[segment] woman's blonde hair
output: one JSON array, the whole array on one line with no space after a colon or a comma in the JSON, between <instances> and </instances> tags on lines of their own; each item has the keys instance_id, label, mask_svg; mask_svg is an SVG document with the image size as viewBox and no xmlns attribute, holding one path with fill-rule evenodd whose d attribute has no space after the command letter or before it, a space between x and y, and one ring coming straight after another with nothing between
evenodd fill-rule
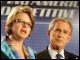
<instances>
[{"instance_id":1,"label":"woman's blonde hair","mask_svg":"<svg viewBox=\"0 0 80 60\"><path fill-rule=\"evenodd\" d=\"M16 16L18 13L23 13L21 12L28 14L30 18L32 24L31 31L33 29L34 25L34 16L32 11L32 7L31 9L30 7L25 5L23 5L19 6L13 7L10 13L7 18L5 29L9 36L12 32L11 29L13 21L14 21Z\"/></svg>"}]
</instances>

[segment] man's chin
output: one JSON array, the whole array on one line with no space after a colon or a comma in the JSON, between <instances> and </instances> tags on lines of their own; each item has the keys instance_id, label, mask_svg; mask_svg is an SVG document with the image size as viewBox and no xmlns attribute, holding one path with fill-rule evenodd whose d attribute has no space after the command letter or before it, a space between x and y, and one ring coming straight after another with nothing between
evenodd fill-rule
<instances>
[{"instance_id":1,"label":"man's chin","mask_svg":"<svg viewBox=\"0 0 80 60\"><path fill-rule=\"evenodd\" d=\"M52 46L52 48L58 49L62 49L64 46L60 44L55 44L57 45Z\"/></svg>"}]
</instances>

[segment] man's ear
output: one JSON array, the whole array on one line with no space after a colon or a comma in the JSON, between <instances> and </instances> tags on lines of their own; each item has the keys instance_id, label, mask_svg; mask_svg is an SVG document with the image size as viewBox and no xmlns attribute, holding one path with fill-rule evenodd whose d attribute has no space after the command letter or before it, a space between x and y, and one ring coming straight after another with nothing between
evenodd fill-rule
<instances>
[{"instance_id":1,"label":"man's ear","mask_svg":"<svg viewBox=\"0 0 80 60\"><path fill-rule=\"evenodd\" d=\"M50 30L46 30L48 31L46 33L49 38L50 35Z\"/></svg>"},{"instance_id":2,"label":"man's ear","mask_svg":"<svg viewBox=\"0 0 80 60\"><path fill-rule=\"evenodd\" d=\"M68 44L71 40L71 36L69 36Z\"/></svg>"}]
</instances>

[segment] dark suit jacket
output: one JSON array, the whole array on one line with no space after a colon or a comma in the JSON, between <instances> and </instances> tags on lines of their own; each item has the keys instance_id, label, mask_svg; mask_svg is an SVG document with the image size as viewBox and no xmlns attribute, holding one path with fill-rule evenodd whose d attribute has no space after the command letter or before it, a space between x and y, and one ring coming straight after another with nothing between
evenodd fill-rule
<instances>
[{"instance_id":1,"label":"dark suit jacket","mask_svg":"<svg viewBox=\"0 0 80 60\"><path fill-rule=\"evenodd\" d=\"M35 58L38 59L51 59L51 58L48 52L48 49L45 50L37 54L35 54ZM78 58L79 60L79 57L73 54L66 51L64 51L65 59L74 59Z\"/></svg>"}]
</instances>

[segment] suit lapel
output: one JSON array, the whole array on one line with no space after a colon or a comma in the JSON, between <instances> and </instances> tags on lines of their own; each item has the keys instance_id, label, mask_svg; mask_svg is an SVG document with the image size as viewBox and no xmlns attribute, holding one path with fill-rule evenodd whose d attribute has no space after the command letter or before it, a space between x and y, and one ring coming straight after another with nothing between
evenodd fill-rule
<instances>
[{"instance_id":1,"label":"suit lapel","mask_svg":"<svg viewBox=\"0 0 80 60\"><path fill-rule=\"evenodd\" d=\"M46 49L44 53L45 53L45 58L47 59L51 59L49 52L48 54L48 49Z\"/></svg>"},{"instance_id":2,"label":"suit lapel","mask_svg":"<svg viewBox=\"0 0 80 60\"><path fill-rule=\"evenodd\" d=\"M69 56L67 51L64 51L65 59L69 59Z\"/></svg>"}]
</instances>

